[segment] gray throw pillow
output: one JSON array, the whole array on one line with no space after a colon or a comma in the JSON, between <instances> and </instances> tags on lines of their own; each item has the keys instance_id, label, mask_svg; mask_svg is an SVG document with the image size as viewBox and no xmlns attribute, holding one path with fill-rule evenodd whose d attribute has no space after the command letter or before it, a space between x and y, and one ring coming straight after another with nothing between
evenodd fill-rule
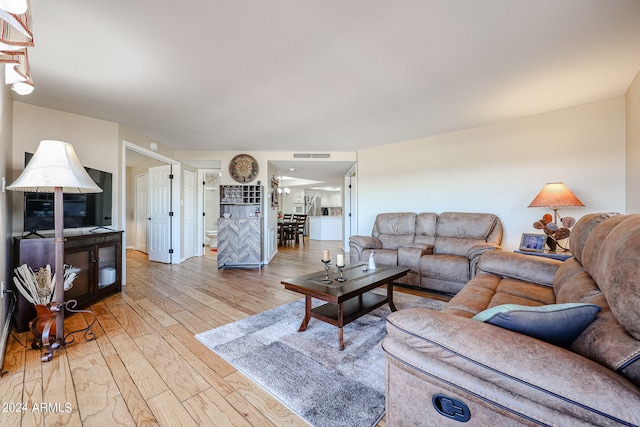
<instances>
[{"instance_id":1,"label":"gray throw pillow","mask_svg":"<svg viewBox=\"0 0 640 427\"><path fill-rule=\"evenodd\" d=\"M527 335L563 347L567 347L593 322L601 307L593 304L575 303L565 303L540 306L527 306L512 304L499 305L483 311L474 316L471 320L477 320Z\"/></svg>"}]
</instances>

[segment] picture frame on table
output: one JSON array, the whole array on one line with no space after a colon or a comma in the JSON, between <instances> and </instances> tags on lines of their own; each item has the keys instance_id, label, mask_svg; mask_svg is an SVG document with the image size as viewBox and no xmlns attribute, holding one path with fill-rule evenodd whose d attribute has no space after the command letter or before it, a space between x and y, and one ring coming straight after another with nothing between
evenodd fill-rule
<instances>
[{"instance_id":1,"label":"picture frame on table","mask_svg":"<svg viewBox=\"0 0 640 427\"><path fill-rule=\"evenodd\" d=\"M521 238L520 247L520 251L536 252L542 253L545 249L545 245L547 236L544 234L527 233L523 233Z\"/></svg>"}]
</instances>

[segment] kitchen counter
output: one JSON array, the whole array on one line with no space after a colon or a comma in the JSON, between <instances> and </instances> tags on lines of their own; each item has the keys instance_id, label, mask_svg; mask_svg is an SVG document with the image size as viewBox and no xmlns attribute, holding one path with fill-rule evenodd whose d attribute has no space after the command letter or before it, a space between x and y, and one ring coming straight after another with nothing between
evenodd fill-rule
<instances>
[{"instance_id":1,"label":"kitchen counter","mask_svg":"<svg viewBox=\"0 0 640 427\"><path fill-rule=\"evenodd\" d=\"M311 216L309 219L309 238L315 240L342 240L342 230L343 216Z\"/></svg>"}]
</instances>

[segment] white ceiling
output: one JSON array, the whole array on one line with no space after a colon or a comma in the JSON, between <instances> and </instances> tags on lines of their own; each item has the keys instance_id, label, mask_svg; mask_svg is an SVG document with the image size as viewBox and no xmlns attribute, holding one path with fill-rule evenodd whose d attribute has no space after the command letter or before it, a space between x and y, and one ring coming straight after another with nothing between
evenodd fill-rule
<instances>
[{"instance_id":1,"label":"white ceiling","mask_svg":"<svg viewBox=\"0 0 640 427\"><path fill-rule=\"evenodd\" d=\"M374 0L193 0L186 2L163 0L124 1L31 0L35 46L28 51L36 87L32 94L15 100L120 123L177 150L283 151L348 151L448 132L623 95L640 68L640 0L399 0L394 2Z\"/></svg>"}]
</instances>

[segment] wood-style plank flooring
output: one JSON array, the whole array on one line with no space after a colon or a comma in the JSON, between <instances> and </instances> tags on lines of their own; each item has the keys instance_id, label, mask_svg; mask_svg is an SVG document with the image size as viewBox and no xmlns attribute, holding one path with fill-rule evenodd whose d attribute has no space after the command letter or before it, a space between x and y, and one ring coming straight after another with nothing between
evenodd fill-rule
<instances>
[{"instance_id":1,"label":"wood-style plank flooring","mask_svg":"<svg viewBox=\"0 0 640 427\"><path fill-rule=\"evenodd\" d=\"M177 266L148 262L145 254L127 250L127 282L122 292L111 295L90 307L98 318L94 328L98 339L87 342L78 334L75 342L55 352L52 362L40 362L41 350L30 350L31 333L14 333L8 341L4 365L5 374L0 380L0 426L299 426L307 423L194 338L194 334L294 301L302 296L283 289L282 279L321 270L322 249L329 248L335 259L340 242L310 241L305 237L306 245L281 247L275 258L262 269L250 268L218 269L214 252L207 250L207 256L192 258ZM66 332L84 327L90 315L76 314L65 319Z\"/></svg>"}]
</instances>

